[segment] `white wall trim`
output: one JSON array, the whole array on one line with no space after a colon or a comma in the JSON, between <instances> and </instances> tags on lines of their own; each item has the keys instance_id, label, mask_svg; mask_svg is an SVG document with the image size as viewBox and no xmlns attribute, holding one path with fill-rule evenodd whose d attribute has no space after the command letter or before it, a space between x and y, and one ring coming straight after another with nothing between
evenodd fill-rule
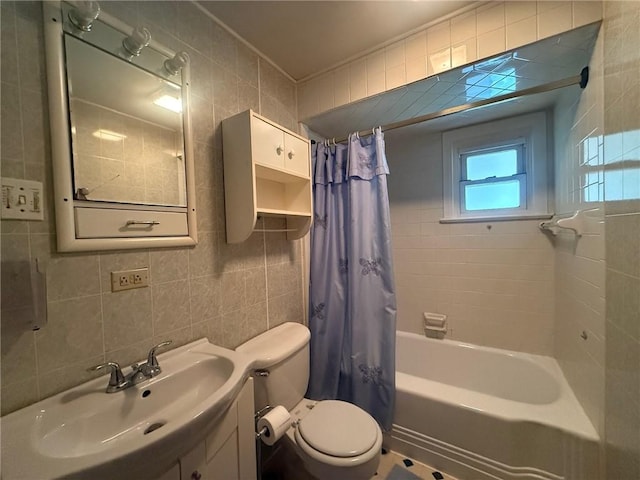
<instances>
[{"instance_id":1,"label":"white wall trim","mask_svg":"<svg viewBox=\"0 0 640 480\"><path fill-rule=\"evenodd\" d=\"M218 24L230 34L233 36L244 45L255 53L267 62L290 81L295 84L300 83L292 77L272 60L258 49L242 37L230 27L205 8L196 0L191 0L194 5L202 12Z\"/></svg>"}]
</instances>

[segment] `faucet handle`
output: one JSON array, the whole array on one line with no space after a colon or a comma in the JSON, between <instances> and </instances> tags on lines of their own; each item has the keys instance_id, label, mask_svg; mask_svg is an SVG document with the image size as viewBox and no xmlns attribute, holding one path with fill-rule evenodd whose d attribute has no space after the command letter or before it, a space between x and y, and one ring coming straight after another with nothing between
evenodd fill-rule
<instances>
[{"instance_id":1,"label":"faucet handle","mask_svg":"<svg viewBox=\"0 0 640 480\"><path fill-rule=\"evenodd\" d=\"M96 365L88 368L87 371L93 372L94 371L98 371L105 368L110 368L110 379L108 384L108 388L122 388L126 384L126 380L124 375L118 363L109 361L105 363Z\"/></svg>"},{"instance_id":2,"label":"faucet handle","mask_svg":"<svg viewBox=\"0 0 640 480\"><path fill-rule=\"evenodd\" d=\"M147 362L142 366L144 369L144 374L149 377L157 376L161 371L161 369L156 356L156 350L169 345L173 342L171 340L167 340L158 344L151 348L148 354Z\"/></svg>"}]
</instances>

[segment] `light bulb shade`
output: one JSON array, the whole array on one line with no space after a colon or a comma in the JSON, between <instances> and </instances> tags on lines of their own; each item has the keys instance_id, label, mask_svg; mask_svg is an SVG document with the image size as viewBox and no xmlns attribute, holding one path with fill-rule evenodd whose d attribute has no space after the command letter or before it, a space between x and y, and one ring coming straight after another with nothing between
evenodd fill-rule
<instances>
[{"instance_id":1,"label":"light bulb shade","mask_svg":"<svg viewBox=\"0 0 640 480\"><path fill-rule=\"evenodd\" d=\"M77 1L72 3L74 8L69 11L68 16L70 21L74 26L82 31L88 32L91 31L93 22L97 19L101 11L99 3L96 1Z\"/></svg>"},{"instance_id":2,"label":"light bulb shade","mask_svg":"<svg viewBox=\"0 0 640 480\"><path fill-rule=\"evenodd\" d=\"M182 68L189 62L189 57L187 53L183 51L176 53L174 57L165 61L164 66L165 70L171 75L175 75L179 73Z\"/></svg>"},{"instance_id":3,"label":"light bulb shade","mask_svg":"<svg viewBox=\"0 0 640 480\"><path fill-rule=\"evenodd\" d=\"M137 26L133 31L131 35L127 37L123 40L122 44L125 50L130 54L134 56L138 56L144 47L145 47L150 43L151 39L151 35L148 29L142 26Z\"/></svg>"}]
</instances>

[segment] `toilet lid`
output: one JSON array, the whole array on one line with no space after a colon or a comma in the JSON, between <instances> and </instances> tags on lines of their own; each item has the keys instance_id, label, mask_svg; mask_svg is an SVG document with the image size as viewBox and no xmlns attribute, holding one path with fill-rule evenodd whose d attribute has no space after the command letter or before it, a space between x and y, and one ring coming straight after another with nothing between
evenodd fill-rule
<instances>
[{"instance_id":1,"label":"toilet lid","mask_svg":"<svg viewBox=\"0 0 640 480\"><path fill-rule=\"evenodd\" d=\"M375 443L377 436L377 425L374 419L367 413L356 406L347 402L332 400L319 401L315 406L301 421L298 426L298 430L302 438L314 449L327 455L338 457L351 457L360 455L371 449Z\"/></svg>"}]
</instances>

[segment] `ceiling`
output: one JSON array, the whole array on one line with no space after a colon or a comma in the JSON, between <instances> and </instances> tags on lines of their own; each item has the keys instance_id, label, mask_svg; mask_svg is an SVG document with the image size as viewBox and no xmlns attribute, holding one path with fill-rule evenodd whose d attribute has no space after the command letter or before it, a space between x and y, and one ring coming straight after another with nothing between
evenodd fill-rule
<instances>
[{"instance_id":1,"label":"ceiling","mask_svg":"<svg viewBox=\"0 0 640 480\"><path fill-rule=\"evenodd\" d=\"M376 126L383 126L434 113L449 108L484 100L578 75L589 63L600 24L591 24L466 66L460 67L390 91L339 107L307 119L301 119L312 131L326 138L340 138L353 131L364 131ZM447 116L426 122L410 131L441 131L460 126L547 108L555 103L557 91L544 94L528 96ZM565 87L578 89L578 86Z\"/></svg>"},{"instance_id":2,"label":"ceiling","mask_svg":"<svg viewBox=\"0 0 640 480\"><path fill-rule=\"evenodd\" d=\"M330 68L347 59L359 55L396 37L405 35L418 28L464 7L480 3L476 1L448 0L425 0L417 1L395 0L360 1L216 1L200 0L198 3L265 55L295 80L301 80Z\"/></svg>"}]
</instances>

